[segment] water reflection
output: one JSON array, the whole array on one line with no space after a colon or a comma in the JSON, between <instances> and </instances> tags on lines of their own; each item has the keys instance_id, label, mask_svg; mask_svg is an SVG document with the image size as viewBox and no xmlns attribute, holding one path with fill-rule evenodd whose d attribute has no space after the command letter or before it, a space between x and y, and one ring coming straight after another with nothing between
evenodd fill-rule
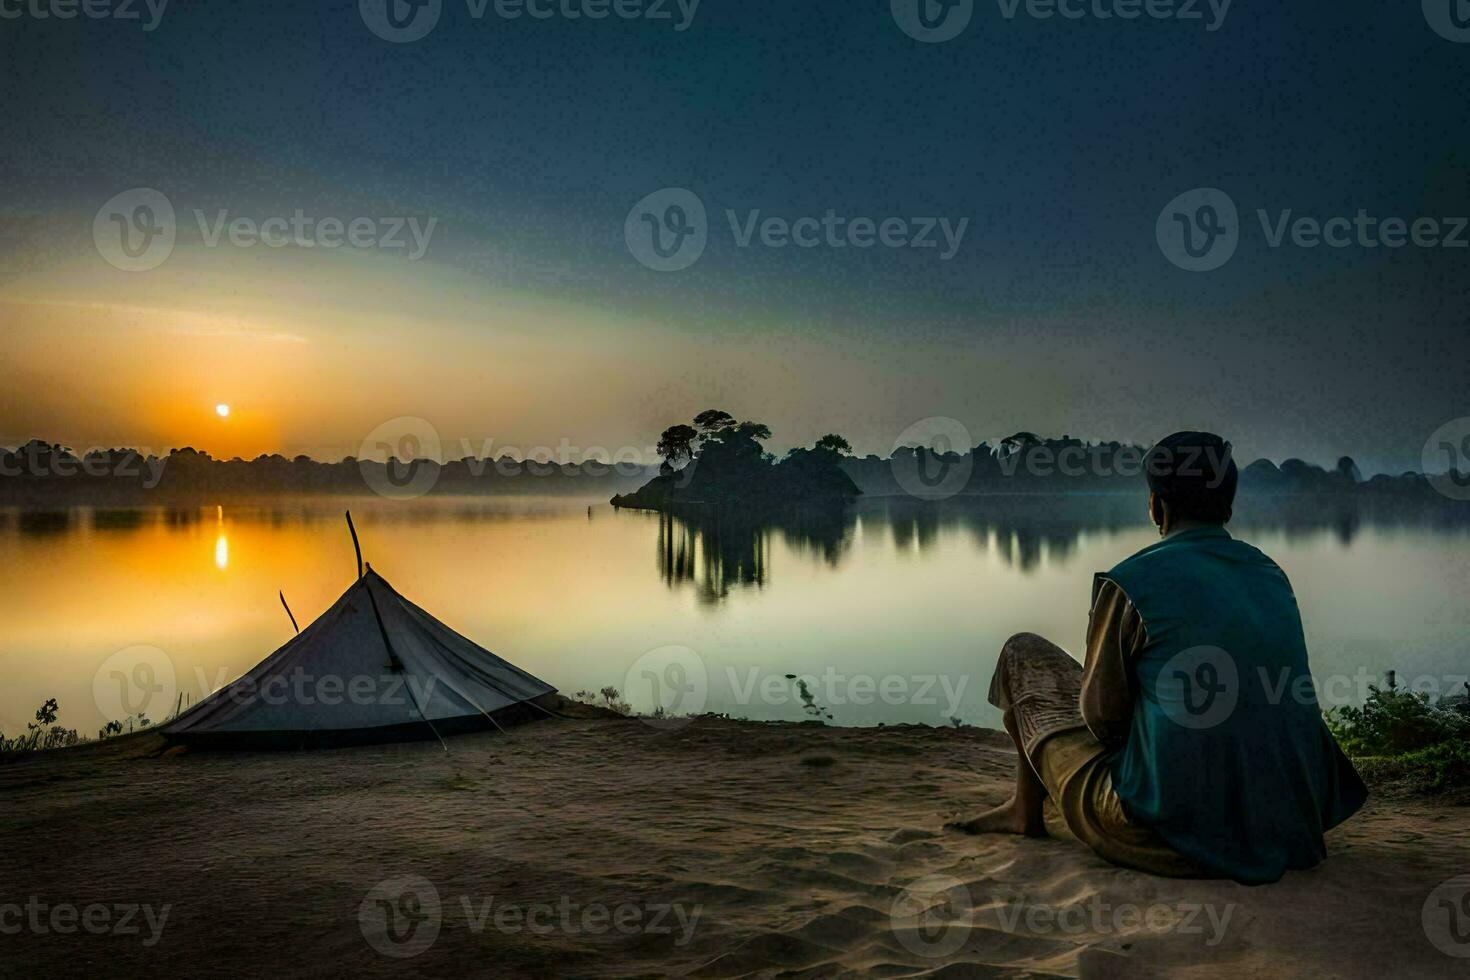
<instances>
[{"instance_id":1,"label":"water reflection","mask_svg":"<svg viewBox=\"0 0 1470 980\"><path fill-rule=\"evenodd\" d=\"M143 528L152 516L147 511L135 508L126 509L101 509L94 511L91 517L91 526L95 531L126 531Z\"/></svg>"},{"instance_id":2,"label":"water reflection","mask_svg":"<svg viewBox=\"0 0 1470 980\"><path fill-rule=\"evenodd\" d=\"M215 561L216 567L221 570L225 570L229 563L229 547L224 525L223 506L216 505L216 528Z\"/></svg>"},{"instance_id":3,"label":"water reflection","mask_svg":"<svg viewBox=\"0 0 1470 980\"><path fill-rule=\"evenodd\" d=\"M72 528L75 518L71 511L21 511L17 516L17 529L22 535L42 536L63 534Z\"/></svg>"},{"instance_id":4,"label":"water reflection","mask_svg":"<svg viewBox=\"0 0 1470 980\"><path fill-rule=\"evenodd\" d=\"M670 586L690 584L701 602L712 603L727 597L732 586L765 586L769 528L749 521L715 515L682 519L660 513L657 540L657 564L661 577Z\"/></svg>"},{"instance_id":5,"label":"water reflection","mask_svg":"<svg viewBox=\"0 0 1470 980\"><path fill-rule=\"evenodd\" d=\"M1085 497L985 497L926 503L903 497L871 497L845 509L756 522L711 514L674 517L613 511L604 501L439 499L423 504L316 496L229 502L227 514L212 499L141 508L0 508L0 593L25 616L12 616L0 638L0 657L12 682L0 687L0 732L21 732L43 699L58 697L66 724L93 731L106 721L94 702L95 672L118 649L143 643L167 652L185 696L200 697L251 668L295 633L278 601L282 589L303 626L337 601L357 569L342 513L350 505L367 558L407 595L462 633L565 690L627 685L628 671L647 650L674 643L697 650L722 686L731 675L837 671L881 677L898 669L967 681L960 717L979 723L999 724L984 695L995 652L1017 630L1039 631L1075 651L1085 631L1092 574L1156 539L1137 495ZM1280 562L1296 586L1317 668L1350 677L1394 668L1415 674L1462 675L1470 658L1469 549L1465 523L1317 500L1241 507L1232 529ZM886 704L839 712L839 724L909 721L946 724L931 706ZM800 711L758 699L738 706L749 716L800 720Z\"/></svg>"},{"instance_id":6,"label":"water reflection","mask_svg":"<svg viewBox=\"0 0 1470 980\"><path fill-rule=\"evenodd\" d=\"M717 603L739 586L764 587L771 576L769 538L778 534L789 552L811 555L835 569L852 550L855 539L888 537L897 553L924 554L962 532L982 551L1009 568L1030 576L1050 566L1067 566L1085 537L1151 531L1143 500L1137 494L959 496L939 503L906 497L868 497L846 508L788 512L763 519L711 507L658 515L657 570L668 586L691 586L702 603ZM1240 502L1230 527L1237 535L1282 534L1290 541L1303 543L1327 537L1347 547L1367 528L1424 528L1426 524L1454 534L1470 534L1470 524L1461 517L1448 517L1371 501L1310 498L1270 498Z\"/></svg>"}]
</instances>

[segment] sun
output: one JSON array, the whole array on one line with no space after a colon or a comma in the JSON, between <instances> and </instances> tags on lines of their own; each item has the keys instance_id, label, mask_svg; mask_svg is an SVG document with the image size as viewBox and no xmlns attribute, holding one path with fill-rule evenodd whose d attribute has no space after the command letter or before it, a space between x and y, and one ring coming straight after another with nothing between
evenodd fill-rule
<instances>
[{"instance_id":1,"label":"sun","mask_svg":"<svg viewBox=\"0 0 1470 980\"><path fill-rule=\"evenodd\" d=\"M230 405L224 403L220 403L215 406L215 411L218 416L222 418L228 418L231 411Z\"/></svg>"}]
</instances>

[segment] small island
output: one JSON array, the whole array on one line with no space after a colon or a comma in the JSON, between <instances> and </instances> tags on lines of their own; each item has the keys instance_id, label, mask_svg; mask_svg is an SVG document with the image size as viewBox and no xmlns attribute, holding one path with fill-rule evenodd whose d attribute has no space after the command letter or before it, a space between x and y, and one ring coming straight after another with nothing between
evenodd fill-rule
<instances>
[{"instance_id":1,"label":"small island","mask_svg":"<svg viewBox=\"0 0 1470 980\"><path fill-rule=\"evenodd\" d=\"M724 411L710 409L697 414L691 424L674 424L663 431L656 448L663 461L656 476L638 490L610 498L614 507L670 511L686 506L712 506L764 512L800 507L840 507L863 493L841 464L852 452L847 440L835 434L824 435L811 448L795 447L779 460L763 448L762 441L771 438L771 430L761 422L739 421Z\"/></svg>"}]
</instances>

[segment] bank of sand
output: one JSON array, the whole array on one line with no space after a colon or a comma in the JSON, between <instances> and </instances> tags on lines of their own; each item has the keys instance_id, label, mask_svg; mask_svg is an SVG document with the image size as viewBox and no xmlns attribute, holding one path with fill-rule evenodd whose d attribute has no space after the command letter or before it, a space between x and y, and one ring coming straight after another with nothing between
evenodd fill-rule
<instances>
[{"instance_id":1,"label":"bank of sand","mask_svg":"<svg viewBox=\"0 0 1470 980\"><path fill-rule=\"evenodd\" d=\"M975 729L844 729L702 720L669 732L632 720L556 720L450 740L447 757L435 742L307 753L154 755L161 745L152 735L0 765L0 905L126 903L170 906L158 941L149 947L146 917L140 935L56 935L49 925L0 931L0 972L7 976L398 977L600 975L782 976L1168 976L1464 977L1467 963L1436 949L1421 926L1421 907L1440 881L1470 871L1470 808L1379 799L1328 839L1333 854L1324 866L1266 887L1160 879L1109 867L1073 841L953 836L940 829L945 820L1003 800L1015 758L1003 734ZM381 881L425 878L424 914L438 895L438 919L399 919L401 946L382 934ZM381 954L374 946L421 953L407 960Z\"/></svg>"}]
</instances>

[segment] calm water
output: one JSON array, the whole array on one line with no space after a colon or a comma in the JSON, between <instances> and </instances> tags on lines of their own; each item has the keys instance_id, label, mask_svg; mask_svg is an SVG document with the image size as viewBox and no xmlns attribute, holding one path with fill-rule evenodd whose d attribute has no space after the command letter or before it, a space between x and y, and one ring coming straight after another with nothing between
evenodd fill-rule
<instances>
[{"instance_id":1,"label":"calm water","mask_svg":"<svg viewBox=\"0 0 1470 980\"><path fill-rule=\"evenodd\" d=\"M993 497L937 506L898 499L867 500L839 519L771 527L682 522L653 514L616 512L602 502L479 498L397 503L351 500L366 557L398 590L477 642L568 692L611 685L644 710L681 689L681 706L756 718L803 718L787 673L815 677L811 692L840 725L906 721L999 723L984 697L998 647L1013 631L1038 631L1080 655L1092 574L1155 539L1132 497L1030 501ZM128 510L0 511L0 588L7 616L0 638L0 730L14 735L46 697L59 698L62 722L90 734L115 712L105 693L119 650L141 646L162 650L170 704L149 710L155 720L244 672L293 635L276 593L281 589L304 627L352 582L355 560L338 501L314 498L257 504ZM1390 668L1429 687L1452 688L1470 671L1470 535L1458 528L1376 524L1359 516L1314 514L1291 521L1246 518L1233 530L1274 556L1295 582L1324 701L1359 701L1363 684Z\"/></svg>"}]
</instances>

